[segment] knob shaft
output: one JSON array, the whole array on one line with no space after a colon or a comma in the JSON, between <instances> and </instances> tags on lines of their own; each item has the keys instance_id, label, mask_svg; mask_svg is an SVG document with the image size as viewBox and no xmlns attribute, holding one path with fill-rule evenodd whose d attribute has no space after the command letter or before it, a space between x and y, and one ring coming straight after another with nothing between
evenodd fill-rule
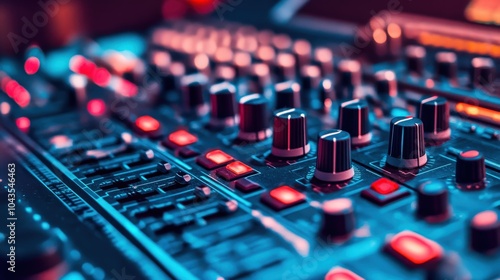
<instances>
[{"instance_id":1,"label":"knob shaft","mask_svg":"<svg viewBox=\"0 0 500 280\"><path fill-rule=\"evenodd\" d=\"M279 157L297 157L302 156L308 153L310 149L310 146L307 139L307 124L305 111L293 108L291 109L286 108L276 111L274 114L273 140L272 147L272 154Z\"/></svg>"},{"instance_id":2,"label":"knob shaft","mask_svg":"<svg viewBox=\"0 0 500 280\"><path fill-rule=\"evenodd\" d=\"M243 97L240 99L239 106L240 118L238 138L243 140L252 141L260 141L265 139L271 135L271 131L269 127L269 108L267 99L259 94L252 94Z\"/></svg>"},{"instance_id":3,"label":"knob shaft","mask_svg":"<svg viewBox=\"0 0 500 280\"><path fill-rule=\"evenodd\" d=\"M350 101L344 102L340 104L338 120L339 120L339 129L340 129L349 133L351 137L352 145L362 145L366 144L370 142L372 137L371 126L369 120L369 110L367 102L365 100L355 99Z\"/></svg>"},{"instance_id":4,"label":"knob shaft","mask_svg":"<svg viewBox=\"0 0 500 280\"><path fill-rule=\"evenodd\" d=\"M469 243L471 248L476 251L484 253L489 253L496 250L500 248L500 221L498 215L495 211L489 210L478 213L474 216L470 223L469 230Z\"/></svg>"},{"instance_id":5,"label":"knob shaft","mask_svg":"<svg viewBox=\"0 0 500 280\"><path fill-rule=\"evenodd\" d=\"M237 124L237 119L235 97L236 90L235 86L227 82L223 82L218 84L213 85L210 89L210 103L211 107L210 120L210 124L214 126L220 127L229 126L233 126Z\"/></svg>"},{"instance_id":6,"label":"knob shaft","mask_svg":"<svg viewBox=\"0 0 500 280\"><path fill-rule=\"evenodd\" d=\"M416 168L425 165L427 161L427 157L425 148L423 124L420 119L412 117L396 117L391 120L387 163L392 166L399 168Z\"/></svg>"},{"instance_id":7,"label":"knob shaft","mask_svg":"<svg viewBox=\"0 0 500 280\"><path fill-rule=\"evenodd\" d=\"M323 217L320 232L327 240L334 241L342 241L348 238L352 234L355 229L356 223L352 199L347 198L338 198L324 202L322 206L322 211Z\"/></svg>"},{"instance_id":8,"label":"knob shaft","mask_svg":"<svg viewBox=\"0 0 500 280\"><path fill-rule=\"evenodd\" d=\"M491 58L481 57L477 57L472 59L470 72L470 81L472 86L475 87L484 88L492 85L494 81L495 77L495 66L493 61Z\"/></svg>"},{"instance_id":9,"label":"knob shaft","mask_svg":"<svg viewBox=\"0 0 500 280\"><path fill-rule=\"evenodd\" d=\"M319 180L330 182L339 182L351 179L354 175L354 170L351 161L351 138L348 132L337 129L321 131L318 136L318 146L316 168L314 175Z\"/></svg>"},{"instance_id":10,"label":"knob shaft","mask_svg":"<svg viewBox=\"0 0 500 280\"><path fill-rule=\"evenodd\" d=\"M422 99L418 108L418 117L422 120L424 127L424 138L431 140L445 140L450 138L451 132L449 125L449 117L450 113L449 109L449 105L446 99L442 97L434 96L432 97L427 97Z\"/></svg>"},{"instance_id":11,"label":"knob shaft","mask_svg":"<svg viewBox=\"0 0 500 280\"><path fill-rule=\"evenodd\" d=\"M276 94L276 109L287 108L300 108L300 86L297 82L289 81L288 82L284 82L276 84L275 88Z\"/></svg>"},{"instance_id":12,"label":"knob shaft","mask_svg":"<svg viewBox=\"0 0 500 280\"><path fill-rule=\"evenodd\" d=\"M417 216L427 219L428 221L439 222L444 220L448 218L450 213L449 209L448 196L448 190L447 186L444 182L437 180L430 180L420 183L418 187L417 204Z\"/></svg>"},{"instance_id":13,"label":"knob shaft","mask_svg":"<svg viewBox=\"0 0 500 280\"><path fill-rule=\"evenodd\" d=\"M458 154L456 162L456 182L460 184L475 184L484 182L486 176L485 165L485 160L483 154L475 150L467 150L469 151L464 151Z\"/></svg>"}]
</instances>

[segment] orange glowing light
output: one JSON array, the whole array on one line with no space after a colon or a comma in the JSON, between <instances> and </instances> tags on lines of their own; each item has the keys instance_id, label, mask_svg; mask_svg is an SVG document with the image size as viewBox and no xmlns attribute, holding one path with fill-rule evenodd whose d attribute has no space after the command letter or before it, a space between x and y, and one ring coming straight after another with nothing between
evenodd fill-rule
<instances>
[{"instance_id":1,"label":"orange glowing light","mask_svg":"<svg viewBox=\"0 0 500 280\"><path fill-rule=\"evenodd\" d=\"M172 132L168 137L169 141L177 145L178 146L186 146L194 143L197 142L198 138L194 135L185 130L177 130L179 131Z\"/></svg>"},{"instance_id":2,"label":"orange glowing light","mask_svg":"<svg viewBox=\"0 0 500 280\"><path fill-rule=\"evenodd\" d=\"M500 112L485 108L477 106L464 103L458 103L455 107L456 111L460 113L465 113L466 115L473 116L477 116L486 119L488 119L495 122L500 123Z\"/></svg>"},{"instance_id":3,"label":"orange glowing light","mask_svg":"<svg viewBox=\"0 0 500 280\"><path fill-rule=\"evenodd\" d=\"M379 28L373 31L373 38L376 43L381 44L385 43L387 40L387 35L384 30L383 30Z\"/></svg>"},{"instance_id":4,"label":"orange glowing light","mask_svg":"<svg viewBox=\"0 0 500 280\"><path fill-rule=\"evenodd\" d=\"M29 75L33 75L33 74L37 73L40 67L40 62L38 58L36 57L30 57L25 61L24 68L25 72Z\"/></svg>"},{"instance_id":5,"label":"orange glowing light","mask_svg":"<svg viewBox=\"0 0 500 280\"><path fill-rule=\"evenodd\" d=\"M418 40L420 44L428 46L439 47L451 49L459 51L465 51L470 53L477 54L486 55L494 57L500 57L500 46L489 43L464 39L430 33L428 32L423 32L419 35Z\"/></svg>"},{"instance_id":6,"label":"orange glowing light","mask_svg":"<svg viewBox=\"0 0 500 280\"><path fill-rule=\"evenodd\" d=\"M241 175L249 173L253 171L253 169L249 166L239 161L234 161L236 162L231 163L226 166L226 169L230 171L232 173L236 175Z\"/></svg>"},{"instance_id":7,"label":"orange glowing light","mask_svg":"<svg viewBox=\"0 0 500 280\"><path fill-rule=\"evenodd\" d=\"M233 157L220 150L215 150L206 154L206 158L216 164L224 164L234 159L233 158Z\"/></svg>"},{"instance_id":8,"label":"orange glowing light","mask_svg":"<svg viewBox=\"0 0 500 280\"><path fill-rule=\"evenodd\" d=\"M401 29L399 25L394 23L390 23L387 27L387 31L388 35L392 38L397 38L401 37Z\"/></svg>"},{"instance_id":9,"label":"orange glowing light","mask_svg":"<svg viewBox=\"0 0 500 280\"><path fill-rule=\"evenodd\" d=\"M91 99L87 104L87 110L92 116L96 116L96 117L104 115L104 114L106 111L106 106L105 102L101 99Z\"/></svg>"}]
</instances>

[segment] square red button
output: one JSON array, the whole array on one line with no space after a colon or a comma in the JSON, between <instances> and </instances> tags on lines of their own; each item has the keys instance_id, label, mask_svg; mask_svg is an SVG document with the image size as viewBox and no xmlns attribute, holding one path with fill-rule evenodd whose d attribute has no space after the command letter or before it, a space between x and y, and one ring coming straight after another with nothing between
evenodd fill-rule
<instances>
[{"instance_id":1,"label":"square red button","mask_svg":"<svg viewBox=\"0 0 500 280\"><path fill-rule=\"evenodd\" d=\"M286 205L291 205L304 200L305 199L305 195L288 186L282 186L277 188L270 191L270 196L273 198Z\"/></svg>"},{"instance_id":2,"label":"square red button","mask_svg":"<svg viewBox=\"0 0 500 280\"><path fill-rule=\"evenodd\" d=\"M387 246L388 251L394 256L410 266L420 266L439 259L442 257L443 251L442 247L437 243L411 231L406 230L395 235L389 242Z\"/></svg>"},{"instance_id":3,"label":"square red button","mask_svg":"<svg viewBox=\"0 0 500 280\"><path fill-rule=\"evenodd\" d=\"M325 280L364 280L364 278L363 278L351 271L347 269L340 267L334 267L329 271L325 277Z\"/></svg>"},{"instance_id":4,"label":"square red button","mask_svg":"<svg viewBox=\"0 0 500 280\"><path fill-rule=\"evenodd\" d=\"M399 184L388 179L384 178L380 178L371 184L371 189L372 189L378 193L384 195L389 194L399 189Z\"/></svg>"},{"instance_id":5,"label":"square red button","mask_svg":"<svg viewBox=\"0 0 500 280\"><path fill-rule=\"evenodd\" d=\"M189 145L194 143L198 141L197 137L185 130L179 130L174 132L173 132L168 136L168 140L172 143L180 147Z\"/></svg>"},{"instance_id":6,"label":"square red button","mask_svg":"<svg viewBox=\"0 0 500 280\"><path fill-rule=\"evenodd\" d=\"M205 157L209 160L218 165L224 164L229 162L233 160L233 157L220 150L213 150L215 151L208 152Z\"/></svg>"}]
</instances>

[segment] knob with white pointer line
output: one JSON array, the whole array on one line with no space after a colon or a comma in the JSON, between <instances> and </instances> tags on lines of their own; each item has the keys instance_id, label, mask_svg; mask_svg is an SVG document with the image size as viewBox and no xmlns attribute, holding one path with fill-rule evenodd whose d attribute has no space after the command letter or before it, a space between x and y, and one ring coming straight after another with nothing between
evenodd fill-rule
<instances>
[{"instance_id":1,"label":"knob with white pointer line","mask_svg":"<svg viewBox=\"0 0 500 280\"><path fill-rule=\"evenodd\" d=\"M413 117L396 117L391 120L387 160L386 159L387 164L397 168L404 168L408 169L420 167L427 163L427 157L425 148L423 124L420 119Z\"/></svg>"},{"instance_id":2,"label":"knob with white pointer line","mask_svg":"<svg viewBox=\"0 0 500 280\"><path fill-rule=\"evenodd\" d=\"M449 105L446 99L442 97L435 96L431 97L427 97L422 99L419 106L417 116L421 119L424 126L424 138L428 140L446 140L450 138L451 132L449 124L449 115L450 117Z\"/></svg>"},{"instance_id":3,"label":"knob with white pointer line","mask_svg":"<svg viewBox=\"0 0 500 280\"><path fill-rule=\"evenodd\" d=\"M321 131L318 136L318 142L316 168L314 173L314 177L319 180L329 182L342 182L351 179L354 175L354 170L351 161L351 138L348 132L337 129L331 129L329 130Z\"/></svg>"},{"instance_id":4,"label":"knob with white pointer line","mask_svg":"<svg viewBox=\"0 0 500 280\"><path fill-rule=\"evenodd\" d=\"M242 140L251 141L261 141L267 138L271 135L271 131L269 127L269 109L268 100L260 94L250 94L241 98L239 102L239 108L240 118L238 138Z\"/></svg>"},{"instance_id":5,"label":"knob with white pointer line","mask_svg":"<svg viewBox=\"0 0 500 280\"><path fill-rule=\"evenodd\" d=\"M287 108L275 111L274 116L273 139L271 152L274 156L287 158L303 156L309 152L310 148L307 138L307 131L306 114L304 110L293 108L290 109Z\"/></svg>"},{"instance_id":6,"label":"knob with white pointer line","mask_svg":"<svg viewBox=\"0 0 500 280\"><path fill-rule=\"evenodd\" d=\"M338 120L339 124L338 123L338 128L349 133L351 137L351 141L353 145L361 145L368 144L371 140L372 136L370 124L369 119L369 110L367 102L365 100L356 99L347 101L340 104Z\"/></svg>"}]
</instances>

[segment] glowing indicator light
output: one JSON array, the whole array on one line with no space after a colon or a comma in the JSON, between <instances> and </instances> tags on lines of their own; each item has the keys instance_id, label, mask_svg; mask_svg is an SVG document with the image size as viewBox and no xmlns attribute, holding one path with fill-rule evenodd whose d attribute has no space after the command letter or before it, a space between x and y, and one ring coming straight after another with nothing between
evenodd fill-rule
<instances>
[{"instance_id":1,"label":"glowing indicator light","mask_svg":"<svg viewBox=\"0 0 500 280\"><path fill-rule=\"evenodd\" d=\"M269 193L271 197L275 199L284 204L288 205L297 203L305 199L305 195L288 186L282 186L273 190Z\"/></svg>"},{"instance_id":2,"label":"glowing indicator light","mask_svg":"<svg viewBox=\"0 0 500 280\"><path fill-rule=\"evenodd\" d=\"M20 117L16 119L16 125L21 131L26 132L29 130L31 124L29 119L26 117Z\"/></svg>"},{"instance_id":3,"label":"glowing indicator light","mask_svg":"<svg viewBox=\"0 0 500 280\"><path fill-rule=\"evenodd\" d=\"M233 160L233 157L220 150L215 150L206 154L206 158L216 164L223 164Z\"/></svg>"},{"instance_id":4,"label":"glowing indicator light","mask_svg":"<svg viewBox=\"0 0 500 280\"><path fill-rule=\"evenodd\" d=\"M226 166L226 169L236 175L241 175L249 173L253 171L253 169L247 165L239 161L234 161L236 162L231 163Z\"/></svg>"},{"instance_id":5,"label":"glowing indicator light","mask_svg":"<svg viewBox=\"0 0 500 280\"><path fill-rule=\"evenodd\" d=\"M136 119L135 124L137 128L144 132L152 132L156 131L160 128L160 124L159 121L152 117L147 115L140 117Z\"/></svg>"},{"instance_id":6,"label":"glowing indicator light","mask_svg":"<svg viewBox=\"0 0 500 280\"><path fill-rule=\"evenodd\" d=\"M170 134L168 138L170 142L171 142L179 146L186 146L194 143L198 141L197 137L191 134L185 130L179 130Z\"/></svg>"},{"instance_id":7,"label":"glowing indicator light","mask_svg":"<svg viewBox=\"0 0 500 280\"><path fill-rule=\"evenodd\" d=\"M110 81L111 77L111 75L108 70L107 70L103 68L98 68L93 72L92 77L92 81L96 84L102 87L108 85Z\"/></svg>"},{"instance_id":8,"label":"glowing indicator light","mask_svg":"<svg viewBox=\"0 0 500 280\"><path fill-rule=\"evenodd\" d=\"M399 189L399 185L396 183L390 180L385 178L381 178L371 184L371 188L376 192L383 195L389 194Z\"/></svg>"},{"instance_id":9,"label":"glowing indicator light","mask_svg":"<svg viewBox=\"0 0 500 280\"><path fill-rule=\"evenodd\" d=\"M92 116L96 116L96 117L104 115L104 114L106 111L106 106L105 102L101 99L91 99L87 104L87 110Z\"/></svg>"},{"instance_id":10,"label":"glowing indicator light","mask_svg":"<svg viewBox=\"0 0 500 280\"><path fill-rule=\"evenodd\" d=\"M25 61L24 68L25 72L29 75L33 75L33 74L37 73L40 67L40 62L38 58L36 57L30 57Z\"/></svg>"},{"instance_id":11,"label":"glowing indicator light","mask_svg":"<svg viewBox=\"0 0 500 280\"><path fill-rule=\"evenodd\" d=\"M403 231L394 236L390 242L389 245L393 252L398 255L415 265L421 265L426 263L432 260L440 258L443 254L443 250L441 246L435 242L424 237L411 231Z\"/></svg>"},{"instance_id":12,"label":"glowing indicator light","mask_svg":"<svg viewBox=\"0 0 500 280\"><path fill-rule=\"evenodd\" d=\"M457 112L461 113L465 113L466 115L473 116L478 116L482 118L488 119L497 123L500 123L500 112L495 111L493 110L464 103L458 103L455 108Z\"/></svg>"},{"instance_id":13,"label":"glowing indicator light","mask_svg":"<svg viewBox=\"0 0 500 280\"><path fill-rule=\"evenodd\" d=\"M325 280L364 280L364 278L363 278L351 271L347 269L340 267L334 267L329 271L325 277Z\"/></svg>"}]
</instances>

